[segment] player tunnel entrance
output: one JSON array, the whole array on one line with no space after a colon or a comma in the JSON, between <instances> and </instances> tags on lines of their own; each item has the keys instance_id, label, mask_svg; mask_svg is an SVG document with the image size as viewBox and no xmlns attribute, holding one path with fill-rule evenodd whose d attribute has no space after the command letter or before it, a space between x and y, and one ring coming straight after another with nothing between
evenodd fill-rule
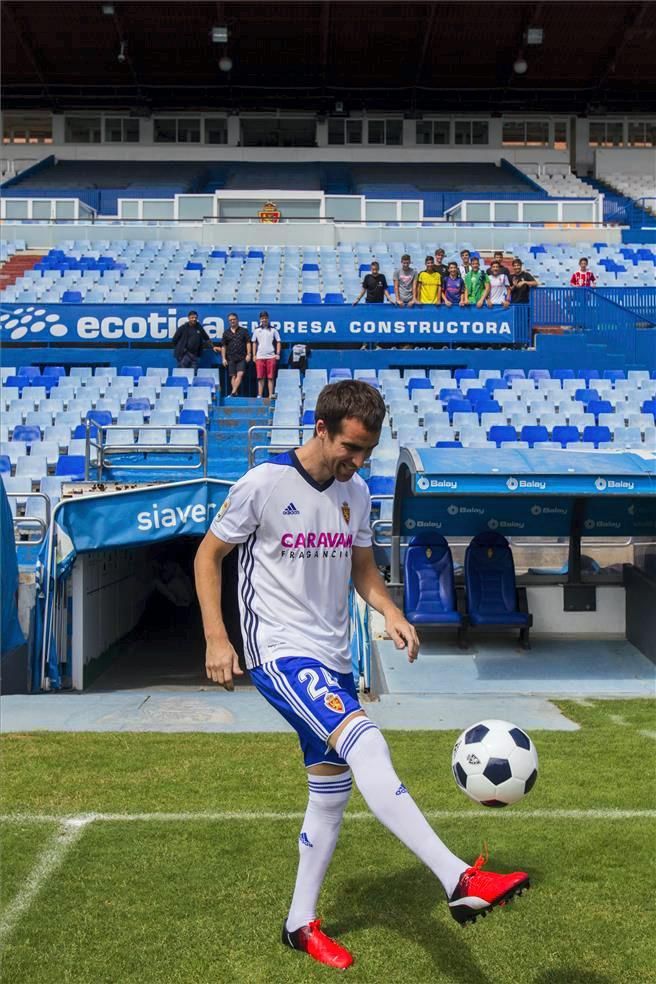
<instances>
[{"instance_id":1,"label":"player tunnel entrance","mask_svg":"<svg viewBox=\"0 0 656 984\"><path fill-rule=\"evenodd\" d=\"M100 549L77 556L68 585L66 620L68 624L68 679L62 678L63 687L92 692L109 692L142 690L185 691L214 686L205 676L205 645L200 611L194 583L193 562L201 537L184 535L152 545L133 548ZM238 550L234 550L225 560L222 575L222 612L229 636L244 666L237 600L237 564Z\"/></svg>"}]
</instances>

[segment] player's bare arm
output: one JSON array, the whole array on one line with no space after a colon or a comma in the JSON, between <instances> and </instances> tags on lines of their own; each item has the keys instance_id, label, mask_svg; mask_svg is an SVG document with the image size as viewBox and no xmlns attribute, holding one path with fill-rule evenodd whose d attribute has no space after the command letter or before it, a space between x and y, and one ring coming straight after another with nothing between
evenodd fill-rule
<instances>
[{"instance_id":1,"label":"player's bare arm","mask_svg":"<svg viewBox=\"0 0 656 984\"><path fill-rule=\"evenodd\" d=\"M229 640L221 612L221 594L222 560L234 549L234 544L224 542L209 531L202 542L197 552L194 565L196 590L201 610L206 641L206 673L211 680L223 686L228 690L234 690L233 675L244 675L239 666L237 654Z\"/></svg>"},{"instance_id":2,"label":"player's bare arm","mask_svg":"<svg viewBox=\"0 0 656 984\"><path fill-rule=\"evenodd\" d=\"M418 656L419 640L415 629L405 618L402 612L394 603L376 566L371 547L354 547L352 549L352 579L356 590L366 603L384 616L386 630L398 650L407 647L409 661L414 662Z\"/></svg>"}]
</instances>

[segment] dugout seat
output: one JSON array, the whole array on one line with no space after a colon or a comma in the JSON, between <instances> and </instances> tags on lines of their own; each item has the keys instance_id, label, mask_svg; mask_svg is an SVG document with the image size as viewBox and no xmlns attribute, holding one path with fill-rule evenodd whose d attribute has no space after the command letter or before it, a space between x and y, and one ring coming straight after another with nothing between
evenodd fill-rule
<instances>
[{"instance_id":1,"label":"dugout seat","mask_svg":"<svg viewBox=\"0 0 656 984\"><path fill-rule=\"evenodd\" d=\"M413 537L406 549L404 563L404 610L407 620L416 626L457 626L458 644L464 646L464 631L463 616L458 610L452 555L446 539L437 533L424 533Z\"/></svg>"},{"instance_id":2,"label":"dugout seat","mask_svg":"<svg viewBox=\"0 0 656 984\"><path fill-rule=\"evenodd\" d=\"M466 550L464 566L467 603L467 625L473 627L520 628L519 640L522 648L529 649L529 631L532 624L532 616L528 611L525 589L517 589L514 564L511 550L507 540L503 535L493 532L483 532L474 537Z\"/></svg>"}]
</instances>

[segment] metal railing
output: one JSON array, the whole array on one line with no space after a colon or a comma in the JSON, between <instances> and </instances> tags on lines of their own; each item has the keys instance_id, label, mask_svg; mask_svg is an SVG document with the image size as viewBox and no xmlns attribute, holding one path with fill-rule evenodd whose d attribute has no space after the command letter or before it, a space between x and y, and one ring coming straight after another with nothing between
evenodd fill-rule
<instances>
[{"instance_id":1,"label":"metal railing","mask_svg":"<svg viewBox=\"0 0 656 984\"><path fill-rule=\"evenodd\" d=\"M27 511L22 515L18 515L18 509L12 509L15 546L39 546L45 539L50 525L51 505L50 497L46 494L39 492L22 493L8 492L7 496L11 505L12 501L18 506L24 501L26 510L30 507L29 500L43 500L45 504L45 517L30 515Z\"/></svg>"},{"instance_id":2,"label":"metal railing","mask_svg":"<svg viewBox=\"0 0 656 984\"><path fill-rule=\"evenodd\" d=\"M203 477L207 477L207 428L196 424L156 425L129 425L123 424L101 425L89 421L86 428L85 469L85 480L89 480L91 467L97 468L99 481L103 479L105 469L110 470L118 468L136 472L151 471L177 471L183 468L192 471L201 470ZM107 444L106 435L111 432L130 431L164 431L168 432L197 430L199 437L199 443L193 444L135 444ZM146 460L152 454L173 456L198 454L198 461L192 464L176 462L170 463L146 461L142 463L128 462L112 463L112 457L119 455L133 455L143 456ZM96 427L100 440L95 440L91 434L91 427Z\"/></svg>"},{"instance_id":3,"label":"metal railing","mask_svg":"<svg viewBox=\"0 0 656 984\"><path fill-rule=\"evenodd\" d=\"M248 429L248 464L249 470L256 462L257 451L277 451L282 452L298 446L303 443L306 437L314 432L314 426L297 423L286 425L254 425ZM266 444L254 444L255 434L272 434L279 431L292 432L298 435L298 440L291 442L278 442L272 441Z\"/></svg>"}]
</instances>

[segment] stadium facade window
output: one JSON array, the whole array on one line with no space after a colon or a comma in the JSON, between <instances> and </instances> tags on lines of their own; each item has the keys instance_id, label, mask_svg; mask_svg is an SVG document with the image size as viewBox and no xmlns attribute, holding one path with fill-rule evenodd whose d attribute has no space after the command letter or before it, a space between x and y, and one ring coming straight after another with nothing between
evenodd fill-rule
<instances>
[{"instance_id":1,"label":"stadium facade window","mask_svg":"<svg viewBox=\"0 0 656 984\"><path fill-rule=\"evenodd\" d=\"M505 120L502 127L502 146L549 146L549 122L545 120Z\"/></svg>"},{"instance_id":2,"label":"stadium facade window","mask_svg":"<svg viewBox=\"0 0 656 984\"><path fill-rule=\"evenodd\" d=\"M487 121L478 121L456 120L454 126L454 142L456 146L465 145L476 145L480 146L489 144L489 127Z\"/></svg>"},{"instance_id":3,"label":"stadium facade window","mask_svg":"<svg viewBox=\"0 0 656 984\"><path fill-rule=\"evenodd\" d=\"M394 146L400 146L402 143L402 122L400 119L376 120L370 119L368 122L368 144L384 144Z\"/></svg>"},{"instance_id":4,"label":"stadium facade window","mask_svg":"<svg viewBox=\"0 0 656 984\"><path fill-rule=\"evenodd\" d=\"M623 121L610 121L590 120L589 127L589 138L588 142L590 147L621 147L625 145L624 138L624 125Z\"/></svg>"},{"instance_id":5,"label":"stadium facade window","mask_svg":"<svg viewBox=\"0 0 656 984\"><path fill-rule=\"evenodd\" d=\"M448 120L423 120L416 123L416 143L419 145L449 145L451 142L451 122Z\"/></svg>"},{"instance_id":6,"label":"stadium facade window","mask_svg":"<svg viewBox=\"0 0 656 984\"><path fill-rule=\"evenodd\" d=\"M568 126L567 121L564 120L554 121L554 134L553 145L555 150L566 150L568 145L568 139L567 134Z\"/></svg>"},{"instance_id":7,"label":"stadium facade window","mask_svg":"<svg viewBox=\"0 0 656 984\"><path fill-rule=\"evenodd\" d=\"M154 130L154 143L201 143L201 133L200 118L184 117L179 118L169 117L158 117L153 120Z\"/></svg>"},{"instance_id":8,"label":"stadium facade window","mask_svg":"<svg viewBox=\"0 0 656 984\"><path fill-rule=\"evenodd\" d=\"M627 142L629 146L636 147L656 147L656 121L629 121L628 126L628 137Z\"/></svg>"},{"instance_id":9,"label":"stadium facade window","mask_svg":"<svg viewBox=\"0 0 656 984\"><path fill-rule=\"evenodd\" d=\"M65 119L65 142L70 143L101 143L101 116L67 116Z\"/></svg>"},{"instance_id":10,"label":"stadium facade window","mask_svg":"<svg viewBox=\"0 0 656 984\"><path fill-rule=\"evenodd\" d=\"M223 145L227 145L227 119L219 117L217 118L204 118L204 141L206 144Z\"/></svg>"},{"instance_id":11,"label":"stadium facade window","mask_svg":"<svg viewBox=\"0 0 656 984\"><path fill-rule=\"evenodd\" d=\"M52 118L49 114L34 116L19 114L5 113L3 117L3 144L52 144Z\"/></svg>"},{"instance_id":12,"label":"stadium facade window","mask_svg":"<svg viewBox=\"0 0 656 984\"><path fill-rule=\"evenodd\" d=\"M125 117L111 117L109 116L104 118L104 141L110 143L138 143L140 135L139 132L139 121L137 118Z\"/></svg>"},{"instance_id":13,"label":"stadium facade window","mask_svg":"<svg viewBox=\"0 0 656 984\"><path fill-rule=\"evenodd\" d=\"M363 140L363 121L360 119L350 119L345 121L346 123L346 144L362 144Z\"/></svg>"}]
</instances>

